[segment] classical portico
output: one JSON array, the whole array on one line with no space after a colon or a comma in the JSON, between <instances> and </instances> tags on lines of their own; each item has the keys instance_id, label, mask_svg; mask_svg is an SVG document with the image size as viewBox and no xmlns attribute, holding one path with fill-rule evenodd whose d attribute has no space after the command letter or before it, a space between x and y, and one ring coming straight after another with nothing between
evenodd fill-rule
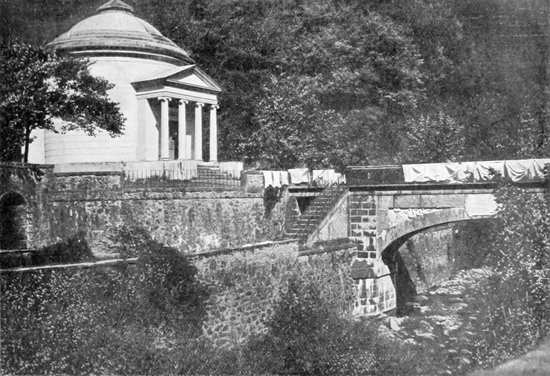
<instances>
[{"instance_id":1,"label":"classical portico","mask_svg":"<svg viewBox=\"0 0 550 376\"><path fill-rule=\"evenodd\" d=\"M138 119L138 133L145 139L137 141L144 144L158 133L158 160L205 160L206 151L203 147L203 140L207 140L209 146L207 155L209 161L217 161L217 141L218 127L217 116L218 104L217 95L220 91L219 86L207 75L194 65L188 65L136 81L132 83L141 107ZM140 159L150 160L153 156L151 150L145 150ZM155 146L150 141L148 145Z\"/></svg>"}]
</instances>

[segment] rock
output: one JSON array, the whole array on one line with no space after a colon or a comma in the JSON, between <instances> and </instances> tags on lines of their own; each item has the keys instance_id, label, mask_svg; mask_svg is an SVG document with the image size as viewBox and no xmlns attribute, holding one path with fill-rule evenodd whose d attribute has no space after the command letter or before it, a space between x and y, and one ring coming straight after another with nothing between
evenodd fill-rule
<instances>
[{"instance_id":1,"label":"rock","mask_svg":"<svg viewBox=\"0 0 550 376\"><path fill-rule=\"evenodd\" d=\"M418 330L414 330L414 335L419 338L429 340L433 340L435 339L435 335L431 333Z\"/></svg>"},{"instance_id":2,"label":"rock","mask_svg":"<svg viewBox=\"0 0 550 376\"><path fill-rule=\"evenodd\" d=\"M401 324L403 320L403 318L391 317L389 317L387 321L388 327L394 331L399 331L401 328Z\"/></svg>"},{"instance_id":3,"label":"rock","mask_svg":"<svg viewBox=\"0 0 550 376\"><path fill-rule=\"evenodd\" d=\"M420 304L426 304L429 300L429 299L426 295L420 294L416 296L415 295L414 301Z\"/></svg>"}]
</instances>

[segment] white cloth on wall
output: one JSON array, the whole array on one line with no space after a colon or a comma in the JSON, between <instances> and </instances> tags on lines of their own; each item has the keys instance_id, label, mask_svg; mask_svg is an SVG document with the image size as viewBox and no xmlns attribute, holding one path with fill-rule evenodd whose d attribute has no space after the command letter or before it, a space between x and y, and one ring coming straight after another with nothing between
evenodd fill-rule
<instances>
[{"instance_id":1,"label":"white cloth on wall","mask_svg":"<svg viewBox=\"0 0 550 376\"><path fill-rule=\"evenodd\" d=\"M235 161L229 161L227 162L219 162L219 167L221 172L226 174L235 179L240 179L241 175L241 173L243 170L244 166L243 162Z\"/></svg>"},{"instance_id":2,"label":"white cloth on wall","mask_svg":"<svg viewBox=\"0 0 550 376\"><path fill-rule=\"evenodd\" d=\"M477 161L474 176L474 181L486 181L494 179L495 177L494 172L502 177L506 177L505 162L503 161Z\"/></svg>"},{"instance_id":3,"label":"white cloth on wall","mask_svg":"<svg viewBox=\"0 0 550 376\"><path fill-rule=\"evenodd\" d=\"M341 173L336 173L335 176L335 178L337 182L337 184L345 184L346 182L346 180L345 175L344 175Z\"/></svg>"},{"instance_id":4,"label":"white cloth on wall","mask_svg":"<svg viewBox=\"0 0 550 376\"><path fill-rule=\"evenodd\" d=\"M304 183L309 184L310 182L309 170L306 168L301 168L297 169L289 169L288 172L290 175L290 180L291 184L302 184Z\"/></svg>"},{"instance_id":5,"label":"white cloth on wall","mask_svg":"<svg viewBox=\"0 0 550 376\"><path fill-rule=\"evenodd\" d=\"M444 163L430 163L426 164L411 164L402 166L405 179L405 182L441 182L453 180L453 176L455 168Z\"/></svg>"},{"instance_id":6,"label":"white cloth on wall","mask_svg":"<svg viewBox=\"0 0 550 376\"><path fill-rule=\"evenodd\" d=\"M271 186L275 188L279 188L285 185L289 185L288 172L286 171L281 171L263 170L262 173L264 177L264 187Z\"/></svg>"},{"instance_id":7,"label":"white cloth on wall","mask_svg":"<svg viewBox=\"0 0 550 376\"><path fill-rule=\"evenodd\" d=\"M513 182L517 182L530 179L536 175L534 163L534 160L530 159L526 159L522 160L514 160L506 161L505 164L507 175Z\"/></svg>"},{"instance_id":8,"label":"white cloth on wall","mask_svg":"<svg viewBox=\"0 0 550 376\"><path fill-rule=\"evenodd\" d=\"M336 173L334 169L325 169L321 170L312 170L312 181L318 185L323 186L329 186L335 184L345 183L345 178L341 173Z\"/></svg>"},{"instance_id":9,"label":"white cloth on wall","mask_svg":"<svg viewBox=\"0 0 550 376\"><path fill-rule=\"evenodd\" d=\"M312 181L318 185L323 186L327 186L331 184L333 179L332 173L333 174L336 172L332 169L324 169L322 170L313 170L312 173Z\"/></svg>"},{"instance_id":10,"label":"white cloth on wall","mask_svg":"<svg viewBox=\"0 0 550 376\"><path fill-rule=\"evenodd\" d=\"M475 172L475 162L455 162L446 164L449 174L449 180L455 182L465 182L474 180Z\"/></svg>"},{"instance_id":11,"label":"white cloth on wall","mask_svg":"<svg viewBox=\"0 0 550 376\"><path fill-rule=\"evenodd\" d=\"M268 171L264 170L262 172L264 179L264 187L273 186L273 175L272 171Z\"/></svg>"},{"instance_id":12,"label":"white cloth on wall","mask_svg":"<svg viewBox=\"0 0 550 376\"><path fill-rule=\"evenodd\" d=\"M427 181L425 178L423 165L417 164L404 164L406 165L402 165L402 166L404 177L405 182L423 182Z\"/></svg>"},{"instance_id":13,"label":"white cloth on wall","mask_svg":"<svg viewBox=\"0 0 550 376\"><path fill-rule=\"evenodd\" d=\"M550 159L524 159L522 160L488 161L449 163L411 164L402 166L405 180L405 182L454 182L487 181L492 180L496 177L495 173L514 182L538 180L544 179L544 170L545 164L550 164Z\"/></svg>"},{"instance_id":14,"label":"white cloth on wall","mask_svg":"<svg viewBox=\"0 0 550 376\"><path fill-rule=\"evenodd\" d=\"M275 188L277 188L281 187L281 176L280 171L272 171L272 176L273 182L272 186Z\"/></svg>"},{"instance_id":15,"label":"white cloth on wall","mask_svg":"<svg viewBox=\"0 0 550 376\"><path fill-rule=\"evenodd\" d=\"M461 162L439 163L415 164L402 165L405 181L406 182L465 182L479 180L488 180L492 178L491 171L492 169L504 176L504 161L489 161L487 162Z\"/></svg>"},{"instance_id":16,"label":"white cloth on wall","mask_svg":"<svg viewBox=\"0 0 550 376\"><path fill-rule=\"evenodd\" d=\"M523 160L511 160L505 162L506 170L508 177L514 182L534 180L543 180L545 176L544 175L544 168L545 164L550 163L550 159L527 159Z\"/></svg>"},{"instance_id":17,"label":"white cloth on wall","mask_svg":"<svg viewBox=\"0 0 550 376\"><path fill-rule=\"evenodd\" d=\"M550 159L534 159L533 162L533 168L535 175L534 177L537 179L543 179L545 178L544 169L546 164L550 164Z\"/></svg>"},{"instance_id":18,"label":"white cloth on wall","mask_svg":"<svg viewBox=\"0 0 550 376\"><path fill-rule=\"evenodd\" d=\"M290 185L289 172L285 170L286 171L280 171L280 181L282 186L286 186Z\"/></svg>"}]
</instances>

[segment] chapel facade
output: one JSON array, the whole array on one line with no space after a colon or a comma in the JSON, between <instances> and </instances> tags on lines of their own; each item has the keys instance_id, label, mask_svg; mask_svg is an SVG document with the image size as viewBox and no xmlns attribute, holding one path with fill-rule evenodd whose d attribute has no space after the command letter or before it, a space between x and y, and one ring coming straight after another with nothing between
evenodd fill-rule
<instances>
[{"instance_id":1,"label":"chapel facade","mask_svg":"<svg viewBox=\"0 0 550 376\"><path fill-rule=\"evenodd\" d=\"M164 36L153 26L135 15L132 7L120 0L110 0L96 10L95 14L81 21L47 45L59 52L86 58L91 62L90 71L92 75L103 78L115 85L108 95L120 105L120 111L126 119L124 134L113 138L103 131L92 137L80 130L58 133L38 129L32 135L34 139L30 147L29 162L49 164L186 160L215 162L218 158L218 126L217 117L219 85L198 67L186 51ZM202 145L208 142L208 151Z\"/></svg>"}]
</instances>

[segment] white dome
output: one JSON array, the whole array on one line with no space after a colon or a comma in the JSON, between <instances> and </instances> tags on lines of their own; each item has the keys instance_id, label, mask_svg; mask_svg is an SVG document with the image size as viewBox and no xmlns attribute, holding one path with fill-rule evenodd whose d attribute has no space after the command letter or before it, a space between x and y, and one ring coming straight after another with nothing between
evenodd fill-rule
<instances>
[{"instance_id":1,"label":"white dome","mask_svg":"<svg viewBox=\"0 0 550 376\"><path fill-rule=\"evenodd\" d=\"M159 59L172 60L176 59L185 64L192 62L187 52L165 37L154 27L147 22L134 15L133 8L120 0L112 0L97 9L97 13L78 23L69 30L52 41L48 46L60 51L97 56L104 55L119 55L148 56Z\"/></svg>"}]
</instances>

